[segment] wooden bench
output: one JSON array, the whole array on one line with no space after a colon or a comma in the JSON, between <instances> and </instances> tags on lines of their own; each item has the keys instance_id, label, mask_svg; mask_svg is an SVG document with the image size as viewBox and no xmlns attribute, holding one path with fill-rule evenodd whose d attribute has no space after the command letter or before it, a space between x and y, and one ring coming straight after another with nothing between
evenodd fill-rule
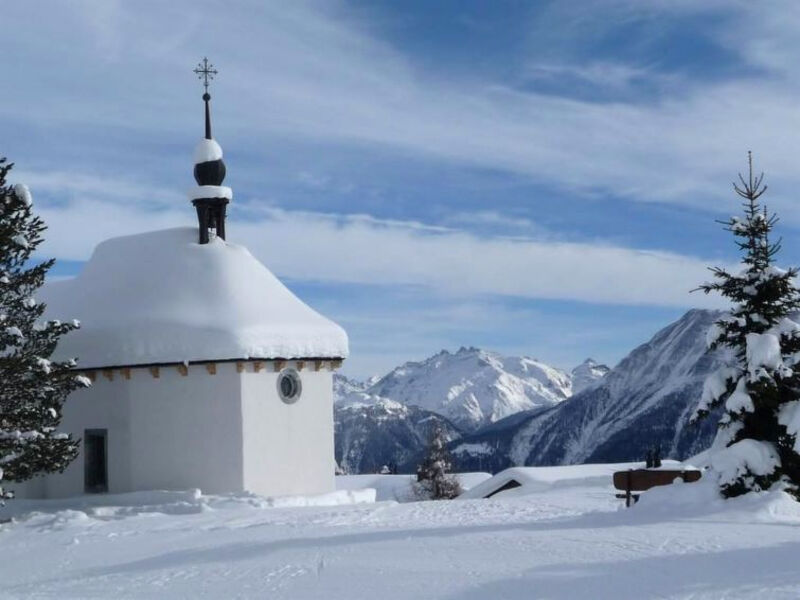
<instances>
[{"instance_id":1,"label":"wooden bench","mask_svg":"<svg viewBox=\"0 0 800 600\"><path fill-rule=\"evenodd\" d=\"M615 472L613 476L614 488L626 492L615 496L626 500L626 508L637 501L640 494L634 492L642 492L658 486L669 485L679 478L688 483L695 482L701 478L701 471L692 469L685 470L649 469L631 469L631 470Z\"/></svg>"}]
</instances>

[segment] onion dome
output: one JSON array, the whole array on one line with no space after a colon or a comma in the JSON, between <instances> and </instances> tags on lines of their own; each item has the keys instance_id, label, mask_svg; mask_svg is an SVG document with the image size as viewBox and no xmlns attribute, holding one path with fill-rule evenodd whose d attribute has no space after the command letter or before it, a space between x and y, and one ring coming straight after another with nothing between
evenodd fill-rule
<instances>
[{"instance_id":1,"label":"onion dome","mask_svg":"<svg viewBox=\"0 0 800 600\"><path fill-rule=\"evenodd\" d=\"M195 149L194 156L194 176L198 186L220 186L224 180L226 173L226 167L223 160L223 155L221 147L212 137L211 132L210 109L210 95L206 93L202 96L205 103L205 138L199 142Z\"/></svg>"}]
</instances>

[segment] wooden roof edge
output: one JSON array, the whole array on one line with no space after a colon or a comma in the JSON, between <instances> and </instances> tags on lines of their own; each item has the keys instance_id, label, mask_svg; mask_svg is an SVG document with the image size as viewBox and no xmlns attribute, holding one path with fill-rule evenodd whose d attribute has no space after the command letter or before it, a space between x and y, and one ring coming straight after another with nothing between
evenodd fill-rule
<instances>
[{"instance_id":1,"label":"wooden roof edge","mask_svg":"<svg viewBox=\"0 0 800 600\"><path fill-rule=\"evenodd\" d=\"M325 361L342 362L346 359L343 357L304 357L288 358L276 357L268 358L251 357L247 358L209 359L204 360L180 361L153 363L126 364L106 366L85 366L77 365L72 369L77 372L122 369L147 368L161 367L165 368L181 366L204 365L211 363L263 362L302 362Z\"/></svg>"}]
</instances>

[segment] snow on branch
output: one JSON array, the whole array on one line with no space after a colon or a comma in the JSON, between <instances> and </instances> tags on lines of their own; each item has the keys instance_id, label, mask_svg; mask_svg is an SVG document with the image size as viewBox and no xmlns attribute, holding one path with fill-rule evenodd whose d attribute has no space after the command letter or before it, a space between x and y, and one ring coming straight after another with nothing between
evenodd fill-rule
<instances>
[{"instance_id":1,"label":"snow on branch","mask_svg":"<svg viewBox=\"0 0 800 600\"><path fill-rule=\"evenodd\" d=\"M779 337L773 333L766 333L762 334L754 333L748 333L746 336L746 352L747 368L751 381L756 381L763 377L768 376L768 371L778 371L784 367L781 352Z\"/></svg>"},{"instance_id":2,"label":"snow on branch","mask_svg":"<svg viewBox=\"0 0 800 600\"><path fill-rule=\"evenodd\" d=\"M712 468L718 473L720 484L731 486L742 480L751 489L757 488L757 484L752 476L768 476L780 466L781 462L775 447L772 443L750 439L743 439L713 454L711 458Z\"/></svg>"}]
</instances>

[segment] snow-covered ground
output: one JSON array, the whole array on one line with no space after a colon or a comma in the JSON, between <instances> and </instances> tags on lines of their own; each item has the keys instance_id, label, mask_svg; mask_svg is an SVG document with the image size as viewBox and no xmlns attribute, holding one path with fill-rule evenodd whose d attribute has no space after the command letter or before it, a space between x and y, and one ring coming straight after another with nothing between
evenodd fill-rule
<instances>
[{"instance_id":1,"label":"snow-covered ground","mask_svg":"<svg viewBox=\"0 0 800 600\"><path fill-rule=\"evenodd\" d=\"M376 490L376 501L389 501L407 502L415 500L413 483L416 479L416 475L398 475L364 474L362 475L350 475L337 477L337 489L341 491L350 491L354 493L365 488L370 488ZM463 490L467 491L492 477L489 473L479 472L463 473L456 475Z\"/></svg>"},{"instance_id":2,"label":"snow-covered ground","mask_svg":"<svg viewBox=\"0 0 800 600\"><path fill-rule=\"evenodd\" d=\"M599 466L538 470L542 475L526 495L500 494L489 500L472 499L446 502L398 503L392 501L344 505L284 507L254 496L201 496L196 493L158 493L85 498L68 501L12 501L3 512L15 515L15 522L0 526L0 598L236 598L413 599L648 598L796 598L800 596L800 506L780 492L726 502L715 499L713 483L679 484L647 492L633 509L622 509L608 481L597 476ZM316 503L368 501L372 495L341 491Z\"/></svg>"}]
</instances>

